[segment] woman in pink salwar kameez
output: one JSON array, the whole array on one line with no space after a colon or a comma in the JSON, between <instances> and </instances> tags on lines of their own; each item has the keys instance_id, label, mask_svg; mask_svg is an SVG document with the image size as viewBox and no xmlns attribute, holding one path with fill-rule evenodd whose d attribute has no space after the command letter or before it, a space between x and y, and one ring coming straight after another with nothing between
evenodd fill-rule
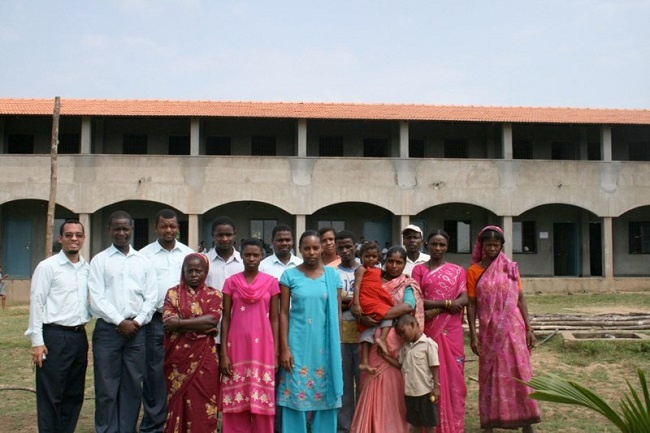
<instances>
[{"instance_id":1,"label":"woman in pink salwar kameez","mask_svg":"<svg viewBox=\"0 0 650 433\"><path fill-rule=\"evenodd\" d=\"M228 278L223 286L224 307L222 323L221 365L222 377L222 433L253 432L258 433L273 433L275 406L275 376L278 321L278 302L280 290L277 279L270 275L257 271L262 258L262 243L256 239L245 239L241 244L241 254L245 270Z\"/></svg>"},{"instance_id":2,"label":"woman in pink salwar kameez","mask_svg":"<svg viewBox=\"0 0 650 433\"><path fill-rule=\"evenodd\" d=\"M361 378L361 391L350 430L353 433L407 433L409 429L406 419L406 409L404 399L404 381L400 369L394 367L387 361L387 357L396 358L398 353L404 342L392 328L386 340L388 353L379 353L374 345L370 350L369 361L370 366L376 369L376 374L362 373ZM396 318L406 313L412 312L416 317L422 329L424 325L424 313L421 295L419 287L415 281L402 273L406 264L406 251L401 247L397 246L389 249L385 264L385 270L382 275L384 289L392 296L395 306L390 309L386 315L385 319ZM379 328L375 333L376 338L381 332Z\"/></svg>"},{"instance_id":3,"label":"woman in pink salwar kameez","mask_svg":"<svg viewBox=\"0 0 650 433\"><path fill-rule=\"evenodd\" d=\"M418 283L422 291L425 311L425 326L424 333L438 344L440 390L441 394L439 404L440 422L436 433L464 433L465 402L467 393L464 375L465 356L464 352L463 309L468 303L466 288L466 271L458 265L445 262L444 258L449 244L449 236L445 231L439 229L428 235L426 246L431 259L426 263L416 265L412 272L412 276Z\"/></svg>"},{"instance_id":4,"label":"woman in pink salwar kameez","mask_svg":"<svg viewBox=\"0 0 650 433\"><path fill-rule=\"evenodd\" d=\"M493 428L521 429L525 433L533 433L532 424L540 422L540 414L536 401L527 397L532 390L514 379L529 381L532 376L530 352L535 342L521 286L517 264L508 259L503 252L504 237L501 228L487 225L478 235L472 255L472 264L467 271L468 305L468 318L472 350L479 356L479 407L481 428L487 433L492 433ZM477 336L475 323L478 314L479 332Z\"/></svg>"}]
</instances>

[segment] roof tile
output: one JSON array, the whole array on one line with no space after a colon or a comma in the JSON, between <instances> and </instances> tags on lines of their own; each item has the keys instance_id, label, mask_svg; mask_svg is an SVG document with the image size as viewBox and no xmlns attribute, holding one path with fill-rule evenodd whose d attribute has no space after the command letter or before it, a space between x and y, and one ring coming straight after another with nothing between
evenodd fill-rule
<instances>
[{"instance_id":1,"label":"roof tile","mask_svg":"<svg viewBox=\"0 0 650 433\"><path fill-rule=\"evenodd\" d=\"M186 117L236 117L313 119L368 120L442 121L537 123L616 124L650 124L650 109L604 109L582 108L466 106L444 105L325 103L294 102L207 101L68 99L61 98L61 115L97 116L163 116ZM0 115L52 115L54 99L8 99L0 99Z\"/></svg>"}]
</instances>

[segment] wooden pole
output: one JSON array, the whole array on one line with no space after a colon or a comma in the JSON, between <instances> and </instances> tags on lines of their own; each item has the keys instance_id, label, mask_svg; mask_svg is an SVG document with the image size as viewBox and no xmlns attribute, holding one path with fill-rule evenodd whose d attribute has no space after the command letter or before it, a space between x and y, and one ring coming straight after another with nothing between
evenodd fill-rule
<instances>
[{"instance_id":1,"label":"wooden pole","mask_svg":"<svg viewBox=\"0 0 650 433\"><path fill-rule=\"evenodd\" d=\"M50 192L47 213L45 246L44 257L48 259L52 254L53 234L54 218L56 202L57 182L58 171L57 164L58 147L60 107L60 97L56 96L54 103L53 118L51 142L51 165Z\"/></svg>"}]
</instances>

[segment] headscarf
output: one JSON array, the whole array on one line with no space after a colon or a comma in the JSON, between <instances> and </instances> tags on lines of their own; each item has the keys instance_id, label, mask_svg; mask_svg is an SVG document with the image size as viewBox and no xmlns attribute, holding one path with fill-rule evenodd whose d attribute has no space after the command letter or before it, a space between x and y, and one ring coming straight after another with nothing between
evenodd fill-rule
<instances>
[{"instance_id":1,"label":"headscarf","mask_svg":"<svg viewBox=\"0 0 650 433\"><path fill-rule=\"evenodd\" d=\"M502 248L498 255L490 265L495 265L493 269L501 270L506 273L510 280L518 281L519 275L518 267L517 263L507 258ZM486 226L481 230L477 236L472 254L472 263L477 263L483 261L483 254L481 238L482 234L488 231L494 231L499 233L504 236L503 230L497 226ZM484 274L480 277L483 278Z\"/></svg>"},{"instance_id":2,"label":"headscarf","mask_svg":"<svg viewBox=\"0 0 650 433\"><path fill-rule=\"evenodd\" d=\"M472 263L476 263L482 261L483 257L482 244L481 238L482 234L488 231L495 231L499 233L504 237L504 232L500 227L496 226L486 226L481 230L477 236L472 253Z\"/></svg>"},{"instance_id":3,"label":"headscarf","mask_svg":"<svg viewBox=\"0 0 650 433\"><path fill-rule=\"evenodd\" d=\"M185 290L189 289L194 290L199 290L205 286L205 282L207 278L209 270L209 260L207 256L201 253L194 252L187 255L184 259L183 264L181 270L181 275L179 287L181 290ZM187 283L185 276L185 267L189 261L195 259L199 259L205 267L206 271L203 277L199 282L199 284L196 289L191 288Z\"/></svg>"}]
</instances>

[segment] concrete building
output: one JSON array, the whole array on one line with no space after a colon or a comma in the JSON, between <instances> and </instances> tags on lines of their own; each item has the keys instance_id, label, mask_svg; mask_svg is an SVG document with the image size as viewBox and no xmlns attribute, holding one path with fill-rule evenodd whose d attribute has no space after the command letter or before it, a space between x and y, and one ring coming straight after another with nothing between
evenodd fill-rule
<instances>
[{"instance_id":1,"label":"concrete building","mask_svg":"<svg viewBox=\"0 0 650 433\"><path fill-rule=\"evenodd\" d=\"M255 235L270 244L270 232L275 223L287 223L297 231L325 226L348 229L367 239L400 243L400 228L410 223L421 225L425 233L442 226L453 236L448 260L468 266L472 241L485 224L503 225L507 236L507 251L519 264L528 291L639 290L650 286L650 110L484 107L412 105L111 100L61 100L56 220L77 216L86 225L89 236L84 255L88 258L109 244L104 230L107 216L116 209L128 210L135 219L134 245L138 248L155 239L152 218L159 209L170 206L180 214L183 240L196 249L201 239L211 245L210 224L218 215L229 215L237 222L237 239ZM53 100L0 99L0 259L13 279L7 285L14 302L28 300L30 273L43 257L46 211L50 187L50 148Z\"/></svg>"}]
</instances>

